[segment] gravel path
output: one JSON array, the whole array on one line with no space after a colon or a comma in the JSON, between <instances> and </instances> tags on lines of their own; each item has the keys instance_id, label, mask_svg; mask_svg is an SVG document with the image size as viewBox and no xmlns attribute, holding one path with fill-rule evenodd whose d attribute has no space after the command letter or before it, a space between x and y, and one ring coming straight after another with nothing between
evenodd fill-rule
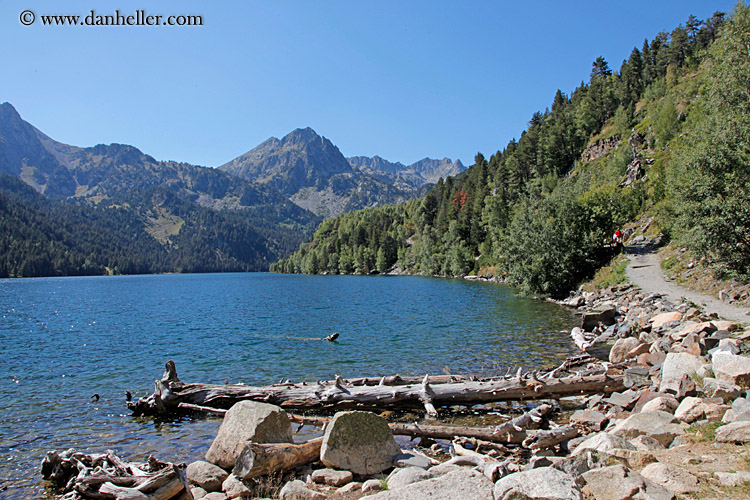
<instances>
[{"instance_id":1,"label":"gravel path","mask_svg":"<svg viewBox=\"0 0 750 500\"><path fill-rule=\"evenodd\" d=\"M680 303L683 296L694 303L705 307L706 312L715 312L722 318L734 321L746 322L750 321L750 309L725 303L712 296L693 291L682 287L666 279L660 267L660 261L655 251L649 246L632 245L625 247L625 251L630 261L626 273L631 282L638 286L647 293L660 293L674 303Z\"/></svg>"}]
</instances>

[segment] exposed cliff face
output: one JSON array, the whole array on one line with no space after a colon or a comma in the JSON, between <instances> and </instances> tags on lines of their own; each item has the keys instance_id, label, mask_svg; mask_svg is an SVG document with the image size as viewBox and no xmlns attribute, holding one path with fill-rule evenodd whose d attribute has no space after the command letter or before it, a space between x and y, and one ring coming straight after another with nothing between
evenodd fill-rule
<instances>
[{"instance_id":1,"label":"exposed cliff face","mask_svg":"<svg viewBox=\"0 0 750 500\"><path fill-rule=\"evenodd\" d=\"M620 135L615 135L605 139L601 139L588 146L582 153L581 158L585 161L591 161L602 157L614 149L616 150L621 140Z\"/></svg>"},{"instance_id":2,"label":"exposed cliff face","mask_svg":"<svg viewBox=\"0 0 750 500\"><path fill-rule=\"evenodd\" d=\"M399 162L394 163L377 156L371 157L358 156L348 158L349 163L356 168L370 174L385 176L397 185L403 185L414 187L421 187L427 184L435 184L441 177L456 176L467 168L459 160L453 161L447 157L440 160L425 158L407 166Z\"/></svg>"}]
</instances>

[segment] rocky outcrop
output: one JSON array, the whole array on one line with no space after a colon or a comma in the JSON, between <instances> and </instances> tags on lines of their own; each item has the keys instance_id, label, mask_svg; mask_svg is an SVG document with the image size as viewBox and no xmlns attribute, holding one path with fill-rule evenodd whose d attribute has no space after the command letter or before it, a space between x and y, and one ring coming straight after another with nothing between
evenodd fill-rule
<instances>
[{"instance_id":1,"label":"rocky outcrop","mask_svg":"<svg viewBox=\"0 0 750 500\"><path fill-rule=\"evenodd\" d=\"M609 153L611 151L617 149L621 140L620 135L615 135L605 139L600 139L585 148L581 156L582 161L592 161L602 157Z\"/></svg>"}]
</instances>

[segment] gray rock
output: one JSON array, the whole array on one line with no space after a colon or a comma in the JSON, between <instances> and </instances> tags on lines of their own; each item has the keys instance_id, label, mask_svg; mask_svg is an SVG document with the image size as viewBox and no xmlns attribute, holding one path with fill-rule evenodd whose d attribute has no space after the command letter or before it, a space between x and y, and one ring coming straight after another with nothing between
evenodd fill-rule
<instances>
[{"instance_id":1,"label":"gray rock","mask_svg":"<svg viewBox=\"0 0 750 500\"><path fill-rule=\"evenodd\" d=\"M293 443L291 425L285 411L278 407L273 405L248 401L242 401L235 404L225 415L216 437L206 455L206 460L226 469L231 469L242 451L246 443L250 442L259 443Z\"/></svg>"},{"instance_id":2,"label":"gray rock","mask_svg":"<svg viewBox=\"0 0 750 500\"><path fill-rule=\"evenodd\" d=\"M711 350L718 346L720 341L730 337L730 332L723 330L719 330L708 336L704 338L704 343L707 350Z\"/></svg>"},{"instance_id":3,"label":"gray rock","mask_svg":"<svg viewBox=\"0 0 750 500\"><path fill-rule=\"evenodd\" d=\"M342 494L346 494L355 491L361 490L362 486L362 483L358 482L351 482L338 489L338 493Z\"/></svg>"},{"instance_id":4,"label":"gray rock","mask_svg":"<svg viewBox=\"0 0 750 500\"><path fill-rule=\"evenodd\" d=\"M739 414L739 413L743 413L750 412L750 400L743 398L738 398L733 401L732 405L732 409Z\"/></svg>"},{"instance_id":5,"label":"gray rock","mask_svg":"<svg viewBox=\"0 0 750 500\"><path fill-rule=\"evenodd\" d=\"M674 379L678 380L685 375L692 377L702 365L702 361L697 357L687 353L674 353L670 352L666 356L661 368L661 379L663 384L667 381ZM665 391L660 386L660 393Z\"/></svg>"},{"instance_id":6,"label":"gray rock","mask_svg":"<svg viewBox=\"0 0 750 500\"><path fill-rule=\"evenodd\" d=\"M223 491L229 499L250 497L252 493L248 487L232 474L231 473L221 486Z\"/></svg>"},{"instance_id":7,"label":"gray rock","mask_svg":"<svg viewBox=\"0 0 750 500\"><path fill-rule=\"evenodd\" d=\"M194 500L198 500L206 496L208 493L204 488L197 486L195 486L190 488L191 492L192 495Z\"/></svg>"},{"instance_id":8,"label":"gray rock","mask_svg":"<svg viewBox=\"0 0 750 500\"><path fill-rule=\"evenodd\" d=\"M211 463L204 461L197 461L188 465L186 469L186 477L190 482L199 486L208 492L221 491L222 483L230 476L227 472L221 468Z\"/></svg>"},{"instance_id":9,"label":"gray rock","mask_svg":"<svg viewBox=\"0 0 750 500\"><path fill-rule=\"evenodd\" d=\"M592 470L583 474L583 478L586 483L582 491L591 495L597 500L628 500L638 498L653 500L672 500L675 496L665 488L652 482L634 471L622 465L613 465L613 466Z\"/></svg>"},{"instance_id":10,"label":"gray rock","mask_svg":"<svg viewBox=\"0 0 750 500\"><path fill-rule=\"evenodd\" d=\"M605 415L599 412L591 410L576 410L570 418L570 425L580 425L588 429L595 431L600 431L607 421Z\"/></svg>"},{"instance_id":11,"label":"gray rock","mask_svg":"<svg viewBox=\"0 0 750 500\"><path fill-rule=\"evenodd\" d=\"M313 482L325 484L333 486L341 486L353 481L353 474L349 471L345 471L329 469L314 470L310 477Z\"/></svg>"},{"instance_id":12,"label":"gray rock","mask_svg":"<svg viewBox=\"0 0 750 500\"><path fill-rule=\"evenodd\" d=\"M406 485L397 489L392 489L367 497L368 500L453 500L460 499L483 500L493 500L493 483L482 474L476 471L465 468L458 469L443 475L439 477Z\"/></svg>"},{"instance_id":13,"label":"gray rock","mask_svg":"<svg viewBox=\"0 0 750 500\"><path fill-rule=\"evenodd\" d=\"M206 494L203 498L203 500L229 500L227 496L222 492L213 492Z\"/></svg>"},{"instance_id":14,"label":"gray rock","mask_svg":"<svg viewBox=\"0 0 750 500\"><path fill-rule=\"evenodd\" d=\"M349 470L356 474L366 475L379 473L391 467L395 457L402 453L395 441L387 422L382 418L370 412L354 411L336 413L331 422L327 425L321 448L321 460L326 466L336 469Z\"/></svg>"},{"instance_id":15,"label":"gray rock","mask_svg":"<svg viewBox=\"0 0 750 500\"><path fill-rule=\"evenodd\" d=\"M687 423L691 423L701 419L705 416L705 404L701 398L693 397L685 397L675 411L674 416L680 420Z\"/></svg>"},{"instance_id":16,"label":"gray rock","mask_svg":"<svg viewBox=\"0 0 750 500\"><path fill-rule=\"evenodd\" d=\"M692 377L686 374L684 374L677 378L662 379L660 386L660 391L666 393L673 394L676 398L681 399L687 396L694 396L697 392L697 387L695 382Z\"/></svg>"},{"instance_id":17,"label":"gray rock","mask_svg":"<svg viewBox=\"0 0 750 500\"><path fill-rule=\"evenodd\" d=\"M423 469L427 469L434 463L433 460L426 456L418 453L414 453L409 451L405 451L394 458L394 466L399 467L419 467Z\"/></svg>"},{"instance_id":18,"label":"gray rock","mask_svg":"<svg viewBox=\"0 0 750 500\"><path fill-rule=\"evenodd\" d=\"M745 483L750 482L750 472L742 471L732 473L728 472L715 472L714 476L723 486L734 487L739 486Z\"/></svg>"},{"instance_id":19,"label":"gray rock","mask_svg":"<svg viewBox=\"0 0 750 500\"><path fill-rule=\"evenodd\" d=\"M716 379L722 381L743 386L750 386L750 358L721 351L713 353L712 359L713 369Z\"/></svg>"},{"instance_id":20,"label":"gray rock","mask_svg":"<svg viewBox=\"0 0 750 500\"><path fill-rule=\"evenodd\" d=\"M577 446L571 455L575 456L581 453L585 450L592 450L605 453L617 448L622 449L635 450L635 447L632 445L625 439L616 435L605 432L600 432L590 437Z\"/></svg>"},{"instance_id":21,"label":"gray rock","mask_svg":"<svg viewBox=\"0 0 750 500\"><path fill-rule=\"evenodd\" d=\"M661 411L672 413L676 410L679 405L678 399L671 395L665 395L663 396L657 397L647 402L641 407L640 412Z\"/></svg>"},{"instance_id":22,"label":"gray rock","mask_svg":"<svg viewBox=\"0 0 750 500\"><path fill-rule=\"evenodd\" d=\"M715 435L715 440L718 442L750 442L750 421L740 421L738 422L734 422L717 428Z\"/></svg>"},{"instance_id":23,"label":"gray rock","mask_svg":"<svg viewBox=\"0 0 750 500\"><path fill-rule=\"evenodd\" d=\"M593 329L601 324L607 326L613 325L615 322L615 317L617 313L615 307L609 306L601 306L589 311L583 313L581 328L585 331L593 331Z\"/></svg>"},{"instance_id":24,"label":"gray rock","mask_svg":"<svg viewBox=\"0 0 750 500\"><path fill-rule=\"evenodd\" d=\"M365 493L383 491L386 487L380 480L376 479L371 479L366 481L362 485L361 490Z\"/></svg>"},{"instance_id":25,"label":"gray rock","mask_svg":"<svg viewBox=\"0 0 750 500\"><path fill-rule=\"evenodd\" d=\"M294 480L286 483L279 493L279 500L322 500L328 497L326 495L312 490L307 487L304 482L298 480Z\"/></svg>"},{"instance_id":26,"label":"gray rock","mask_svg":"<svg viewBox=\"0 0 750 500\"><path fill-rule=\"evenodd\" d=\"M720 398L725 402L732 401L738 398L741 394L741 389L738 385L718 380L710 377L703 378L703 391L705 396L711 398Z\"/></svg>"},{"instance_id":27,"label":"gray rock","mask_svg":"<svg viewBox=\"0 0 750 500\"><path fill-rule=\"evenodd\" d=\"M672 415L666 412L654 411L653 412L637 413L617 423L611 433L627 440L633 439L640 435L648 435L659 441L664 446L668 446L675 437L684 433L687 424L677 424L677 419Z\"/></svg>"},{"instance_id":28,"label":"gray rock","mask_svg":"<svg viewBox=\"0 0 750 500\"><path fill-rule=\"evenodd\" d=\"M642 476L676 494L683 494L693 492L698 490L698 479L693 475L684 469L673 465L662 463L654 463L647 466L640 472Z\"/></svg>"},{"instance_id":29,"label":"gray rock","mask_svg":"<svg viewBox=\"0 0 750 500\"><path fill-rule=\"evenodd\" d=\"M618 339L614 344L609 355L609 361L612 363L619 363L626 360L630 351L636 348L640 344L639 339L632 337Z\"/></svg>"},{"instance_id":30,"label":"gray rock","mask_svg":"<svg viewBox=\"0 0 750 500\"><path fill-rule=\"evenodd\" d=\"M635 447L636 450L643 452L649 452L653 451L662 450L666 448L657 440L652 437L645 435L641 435L629 441L631 445Z\"/></svg>"},{"instance_id":31,"label":"gray rock","mask_svg":"<svg viewBox=\"0 0 750 500\"><path fill-rule=\"evenodd\" d=\"M557 469L549 467L544 467L522 472L511 474L502 478L496 482L494 490L495 500L514 500L518 499L551 500L582 500L582 495L575 478Z\"/></svg>"},{"instance_id":32,"label":"gray rock","mask_svg":"<svg viewBox=\"0 0 750 500\"><path fill-rule=\"evenodd\" d=\"M608 465L611 460L611 456L607 453L603 453L590 449L585 449L576 455L566 457L554 464L552 467L574 477L578 477L584 473L590 470Z\"/></svg>"},{"instance_id":33,"label":"gray rock","mask_svg":"<svg viewBox=\"0 0 750 500\"><path fill-rule=\"evenodd\" d=\"M639 393L633 390L629 390L622 392L616 392L612 393L609 397L603 399L604 402L627 409L631 408L638 399L639 397Z\"/></svg>"},{"instance_id":34,"label":"gray rock","mask_svg":"<svg viewBox=\"0 0 750 500\"><path fill-rule=\"evenodd\" d=\"M647 386L651 385L651 381L649 375L649 371L647 368L637 367L632 367L625 370L624 380L624 384L627 388Z\"/></svg>"},{"instance_id":35,"label":"gray rock","mask_svg":"<svg viewBox=\"0 0 750 500\"><path fill-rule=\"evenodd\" d=\"M388 476L387 480L388 488L392 490L400 488L416 482L427 480L432 478L433 476L430 472L418 467L405 467L407 468L396 469Z\"/></svg>"}]
</instances>

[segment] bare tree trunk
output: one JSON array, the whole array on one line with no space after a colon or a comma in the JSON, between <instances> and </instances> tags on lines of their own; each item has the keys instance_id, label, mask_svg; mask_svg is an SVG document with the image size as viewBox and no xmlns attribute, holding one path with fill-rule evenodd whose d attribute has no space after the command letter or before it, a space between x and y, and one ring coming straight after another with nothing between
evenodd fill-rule
<instances>
[{"instance_id":1,"label":"bare tree trunk","mask_svg":"<svg viewBox=\"0 0 750 500\"><path fill-rule=\"evenodd\" d=\"M273 473L287 471L319 460L323 436L300 444L279 443L275 444L263 444L249 443L243 450L237 460L233 471L234 475L243 480Z\"/></svg>"}]
</instances>

